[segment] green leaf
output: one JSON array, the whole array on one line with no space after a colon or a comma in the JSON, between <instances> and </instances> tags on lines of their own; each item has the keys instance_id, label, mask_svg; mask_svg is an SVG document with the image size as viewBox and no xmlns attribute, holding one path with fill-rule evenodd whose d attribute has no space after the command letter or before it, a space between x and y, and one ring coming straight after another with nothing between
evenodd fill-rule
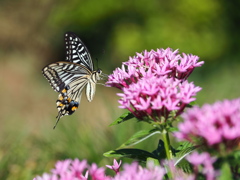
<instances>
[{"instance_id":1,"label":"green leaf","mask_svg":"<svg viewBox=\"0 0 240 180\"><path fill-rule=\"evenodd\" d=\"M155 128L154 129L148 130L142 130L136 133L128 140L123 144L119 147L121 148L129 146L132 146L137 144L143 141L156 134L160 134L161 132L160 133L159 129Z\"/></svg>"},{"instance_id":2,"label":"green leaf","mask_svg":"<svg viewBox=\"0 0 240 180\"><path fill-rule=\"evenodd\" d=\"M197 105L196 101L194 101L190 102L188 105L187 103L187 107L191 107L190 108L194 106L195 105Z\"/></svg>"},{"instance_id":3,"label":"green leaf","mask_svg":"<svg viewBox=\"0 0 240 180\"><path fill-rule=\"evenodd\" d=\"M233 167L239 167L240 169L240 151L238 150L234 151L231 153L232 154L227 156L227 160L231 165Z\"/></svg>"},{"instance_id":4,"label":"green leaf","mask_svg":"<svg viewBox=\"0 0 240 180\"><path fill-rule=\"evenodd\" d=\"M224 163L221 168L221 174L219 178L217 179L222 180L231 180L232 179L232 175L230 167L228 163Z\"/></svg>"},{"instance_id":5,"label":"green leaf","mask_svg":"<svg viewBox=\"0 0 240 180\"><path fill-rule=\"evenodd\" d=\"M152 154L154 154L159 160L164 159L166 158L165 147L164 146L164 142L161 140L160 139L158 145L157 149L152 152Z\"/></svg>"},{"instance_id":6,"label":"green leaf","mask_svg":"<svg viewBox=\"0 0 240 180\"><path fill-rule=\"evenodd\" d=\"M147 157L147 162L153 162L155 166L160 166L160 163L158 159L153 158L149 157L148 159Z\"/></svg>"},{"instance_id":7,"label":"green leaf","mask_svg":"<svg viewBox=\"0 0 240 180\"><path fill-rule=\"evenodd\" d=\"M176 166L176 165L180 168L181 168L186 172L190 172L188 173L192 172L192 168L191 164L187 161L185 159L186 156L192 152L198 147L196 146L191 146L193 145L189 142L185 141L186 142L182 142L178 148L176 150L176 156L177 160L174 165Z\"/></svg>"},{"instance_id":8,"label":"green leaf","mask_svg":"<svg viewBox=\"0 0 240 180\"><path fill-rule=\"evenodd\" d=\"M156 157L151 153L150 152L139 149L119 149L117 150L112 150L103 154L106 157L123 157L135 159L146 162L147 158L150 158L148 157L155 159L157 159L157 157Z\"/></svg>"},{"instance_id":9,"label":"green leaf","mask_svg":"<svg viewBox=\"0 0 240 180\"><path fill-rule=\"evenodd\" d=\"M180 168L186 173L192 173L193 172L193 168L191 164L185 159L181 159L181 161L180 161L176 164L175 162L175 165L179 168Z\"/></svg>"},{"instance_id":10,"label":"green leaf","mask_svg":"<svg viewBox=\"0 0 240 180\"><path fill-rule=\"evenodd\" d=\"M192 145L189 141L182 141L181 143L180 141L178 148L175 150L178 151L178 152L188 148L193 147L193 143Z\"/></svg>"},{"instance_id":11,"label":"green leaf","mask_svg":"<svg viewBox=\"0 0 240 180\"><path fill-rule=\"evenodd\" d=\"M222 171L227 171L227 166L230 166L231 169L232 179L239 179L240 169L240 151L238 150L234 150L236 151L230 152L232 153L228 155L223 157L218 158L216 162L214 163L214 167L218 169L221 169L221 174L221 176L223 180L225 176L222 175L222 173L226 173Z\"/></svg>"},{"instance_id":12,"label":"green leaf","mask_svg":"<svg viewBox=\"0 0 240 180\"><path fill-rule=\"evenodd\" d=\"M122 122L126 121L135 117L131 112L126 112L123 114L117 119L112 123L109 125L111 126L122 123Z\"/></svg>"},{"instance_id":13,"label":"green leaf","mask_svg":"<svg viewBox=\"0 0 240 180\"><path fill-rule=\"evenodd\" d=\"M170 127L166 130L169 132L175 132L179 131L177 127Z\"/></svg>"}]
</instances>

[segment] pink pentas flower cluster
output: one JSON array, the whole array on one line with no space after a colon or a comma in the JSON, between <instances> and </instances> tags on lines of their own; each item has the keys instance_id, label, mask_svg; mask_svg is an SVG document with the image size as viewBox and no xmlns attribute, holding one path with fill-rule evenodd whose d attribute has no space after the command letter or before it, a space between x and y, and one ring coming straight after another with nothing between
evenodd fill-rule
<instances>
[{"instance_id":1,"label":"pink pentas flower cluster","mask_svg":"<svg viewBox=\"0 0 240 180\"><path fill-rule=\"evenodd\" d=\"M186 159L192 164L194 169L194 174L196 178L199 174L200 173L204 175L206 180L215 180L218 175L219 177L219 171L215 170L213 164L217 159L216 157L211 157L209 153L205 152L204 152L200 154L197 152L193 152L193 153L187 156ZM196 179L195 177L194 179Z\"/></svg>"},{"instance_id":2,"label":"pink pentas flower cluster","mask_svg":"<svg viewBox=\"0 0 240 180\"><path fill-rule=\"evenodd\" d=\"M220 101L213 104L212 105L206 104L201 108L196 106L182 114L184 121L178 125L179 131L174 134L180 140L188 140L194 142L200 138L206 144L211 147L212 146L217 147L221 144L225 144L226 150L230 150L230 151L238 146L238 141L240 137L240 99L236 99L232 100L225 100L221 102Z\"/></svg>"},{"instance_id":3,"label":"pink pentas flower cluster","mask_svg":"<svg viewBox=\"0 0 240 180\"><path fill-rule=\"evenodd\" d=\"M152 163L148 163L146 168L139 166L137 162L133 162L132 164L124 164L123 169L123 170L114 177L113 176L112 180L162 180L166 172L165 172L164 168L160 167L161 166L156 166Z\"/></svg>"},{"instance_id":4,"label":"pink pentas flower cluster","mask_svg":"<svg viewBox=\"0 0 240 180\"><path fill-rule=\"evenodd\" d=\"M105 169L101 167L99 169L96 164L88 165L86 160L80 161L77 159L74 160L68 159L67 160L59 161L56 163L55 167L56 168L51 171L51 174L44 173L43 176L38 176L33 180L87 180L90 176L92 180L110 180L110 177L105 175Z\"/></svg>"},{"instance_id":5,"label":"pink pentas flower cluster","mask_svg":"<svg viewBox=\"0 0 240 180\"><path fill-rule=\"evenodd\" d=\"M118 68L108 77L107 86L116 87L122 90L124 92L116 94L120 97L119 103L121 104L120 108L128 109L131 112L139 119L143 119L145 117L149 117L155 121L160 119L165 116L165 120L169 115L170 111L177 110L177 115L182 112L186 105L195 100L194 96L202 89L200 87L196 87L193 83L189 83L186 79L192 72L194 68L202 65L204 61L198 62L198 56L182 54L182 56L178 54L178 50L173 51L169 48L165 49L157 49L157 51L152 50L149 52L145 51L142 53L137 53L138 56L130 57L129 61L123 63L122 68Z\"/></svg>"},{"instance_id":6,"label":"pink pentas flower cluster","mask_svg":"<svg viewBox=\"0 0 240 180\"><path fill-rule=\"evenodd\" d=\"M58 161L55 166L55 169L53 169L51 174L44 173L43 176L38 176L33 179L34 180L89 180L87 179L96 180L151 180L162 180L165 173L166 173L163 167L157 166L154 165L153 162L147 163L147 167L146 168L142 167L135 162L131 164L124 164L123 169L123 170L119 172L119 167L120 169L121 162L119 163L115 160L113 165L112 166L108 165L107 167L114 170L116 173L116 175L112 177L105 175L105 169L102 167L98 168L96 164L88 165L86 160L80 161L78 159L72 160L68 159L63 161Z\"/></svg>"}]
</instances>

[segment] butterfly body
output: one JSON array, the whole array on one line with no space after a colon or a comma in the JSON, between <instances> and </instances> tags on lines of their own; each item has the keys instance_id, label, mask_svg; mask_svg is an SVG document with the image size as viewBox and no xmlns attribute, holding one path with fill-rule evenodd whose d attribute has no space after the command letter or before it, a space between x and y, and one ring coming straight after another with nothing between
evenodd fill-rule
<instances>
[{"instance_id":1,"label":"butterfly body","mask_svg":"<svg viewBox=\"0 0 240 180\"><path fill-rule=\"evenodd\" d=\"M98 69L97 71L93 70L93 65L92 60L88 51L86 47L80 39L73 33L65 33L66 57L66 61L61 61L54 63L50 64L43 68L42 72L43 74L49 82L52 87L56 92L60 93L56 102L58 111L57 121L54 127L55 128L60 118L66 115L70 115L75 112L78 107L79 106L83 89L86 87L86 95L89 102L92 102L96 89L96 85L97 81L101 79L102 70Z\"/></svg>"}]
</instances>

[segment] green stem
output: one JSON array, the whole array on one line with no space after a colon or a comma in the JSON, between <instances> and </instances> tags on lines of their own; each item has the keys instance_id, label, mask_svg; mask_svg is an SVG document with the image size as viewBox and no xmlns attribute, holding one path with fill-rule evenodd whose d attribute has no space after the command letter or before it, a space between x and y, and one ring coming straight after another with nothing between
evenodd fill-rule
<instances>
[{"instance_id":1,"label":"green stem","mask_svg":"<svg viewBox=\"0 0 240 180\"><path fill-rule=\"evenodd\" d=\"M162 133L164 144L166 155L168 160L172 159L172 152L170 146L170 142L169 135L166 129L164 128L162 132Z\"/></svg>"}]
</instances>

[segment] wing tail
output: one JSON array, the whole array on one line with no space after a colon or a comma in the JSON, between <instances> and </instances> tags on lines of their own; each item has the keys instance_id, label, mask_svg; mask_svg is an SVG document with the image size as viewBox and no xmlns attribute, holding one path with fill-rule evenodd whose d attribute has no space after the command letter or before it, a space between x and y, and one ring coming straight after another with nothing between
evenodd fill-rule
<instances>
[{"instance_id":1,"label":"wing tail","mask_svg":"<svg viewBox=\"0 0 240 180\"><path fill-rule=\"evenodd\" d=\"M53 128L54 129L55 129L59 121L62 116L62 114L60 110L59 112L56 118L57 118L56 122Z\"/></svg>"}]
</instances>

